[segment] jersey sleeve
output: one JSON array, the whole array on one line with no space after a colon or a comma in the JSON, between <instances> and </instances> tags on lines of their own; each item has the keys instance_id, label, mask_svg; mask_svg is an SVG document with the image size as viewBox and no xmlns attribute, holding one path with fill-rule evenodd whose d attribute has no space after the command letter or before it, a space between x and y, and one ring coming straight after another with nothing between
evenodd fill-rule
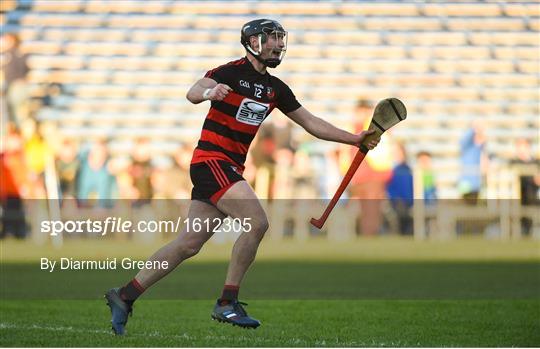
<instances>
[{"instance_id":1,"label":"jersey sleeve","mask_svg":"<svg viewBox=\"0 0 540 349\"><path fill-rule=\"evenodd\" d=\"M296 97L288 85L283 82L279 80L279 93L276 106L282 113L286 114L296 110L301 107L301 104L297 101Z\"/></svg>"},{"instance_id":2,"label":"jersey sleeve","mask_svg":"<svg viewBox=\"0 0 540 349\"><path fill-rule=\"evenodd\" d=\"M229 84L229 80L230 75L226 66L221 66L210 70L206 73L204 77L206 78L210 78L214 80L218 83Z\"/></svg>"}]
</instances>

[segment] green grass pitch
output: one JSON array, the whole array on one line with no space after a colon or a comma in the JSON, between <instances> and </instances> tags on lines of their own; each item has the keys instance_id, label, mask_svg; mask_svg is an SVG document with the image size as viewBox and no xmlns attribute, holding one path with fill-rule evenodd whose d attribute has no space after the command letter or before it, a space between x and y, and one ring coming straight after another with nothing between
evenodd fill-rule
<instances>
[{"instance_id":1,"label":"green grass pitch","mask_svg":"<svg viewBox=\"0 0 540 349\"><path fill-rule=\"evenodd\" d=\"M124 337L114 337L110 330L110 315L102 296L107 288L122 284L132 277L133 271L69 271L49 273L40 270L35 257L82 256L109 248L119 250L118 255L140 258L155 246L146 246L120 251L117 244L103 245L69 243L61 250L51 250L46 247L34 251L12 242L2 243L2 262L0 268L0 347L86 347L90 346L107 347L127 346L136 347L378 347L456 346L461 347L540 347L540 267L537 243L506 243L477 241L438 243L416 243L406 240L364 240L353 244L333 244L321 241L305 244L288 244L282 248L265 245L243 283L240 298L249 303L247 311L263 323L257 330L246 330L210 320L211 309L220 291L227 266L226 260L231 246L210 246L201 256L184 264L146 293L136 304Z\"/></svg>"},{"instance_id":2,"label":"green grass pitch","mask_svg":"<svg viewBox=\"0 0 540 349\"><path fill-rule=\"evenodd\" d=\"M4 347L13 346L79 346L135 346L164 347L173 346L222 347L226 346L271 347L301 347L324 346L350 347L365 346L375 347L384 346L458 346L462 347L487 346L537 346L540 342L540 302L536 300L445 300L302 300L257 300L250 303L249 309L263 321L263 325L257 330L247 330L211 321L209 314L213 300L153 300L141 301L137 306L129 323L128 333L124 338L114 337L107 328L108 311L100 301L40 301L3 301L0 308L3 315L0 325L0 345Z\"/></svg>"}]
</instances>

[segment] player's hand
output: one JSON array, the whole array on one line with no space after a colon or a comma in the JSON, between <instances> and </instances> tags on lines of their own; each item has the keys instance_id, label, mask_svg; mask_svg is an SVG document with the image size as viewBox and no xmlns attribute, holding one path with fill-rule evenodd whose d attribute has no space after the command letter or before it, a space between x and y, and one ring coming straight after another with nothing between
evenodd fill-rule
<instances>
[{"instance_id":1,"label":"player's hand","mask_svg":"<svg viewBox=\"0 0 540 349\"><path fill-rule=\"evenodd\" d=\"M356 144L359 145L363 143L367 136L372 134L376 131L372 130L366 130L357 135L357 140ZM377 146L380 141L380 137L374 139L369 141L366 145L369 150L373 149Z\"/></svg>"},{"instance_id":2,"label":"player's hand","mask_svg":"<svg viewBox=\"0 0 540 349\"><path fill-rule=\"evenodd\" d=\"M210 89L212 90L208 93L208 99L212 101L221 101L228 95L229 91L232 91L232 88L225 84L218 83L214 88Z\"/></svg>"}]
</instances>

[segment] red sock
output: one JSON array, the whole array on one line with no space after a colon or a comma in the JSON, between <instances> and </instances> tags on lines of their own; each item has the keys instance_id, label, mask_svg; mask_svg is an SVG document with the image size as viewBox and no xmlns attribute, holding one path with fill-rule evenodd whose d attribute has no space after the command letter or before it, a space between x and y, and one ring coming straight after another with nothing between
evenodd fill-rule
<instances>
[{"instance_id":1,"label":"red sock","mask_svg":"<svg viewBox=\"0 0 540 349\"><path fill-rule=\"evenodd\" d=\"M241 287L234 285L225 285L223 289L222 294L220 300L220 304L226 304L230 303L230 302L238 299L239 289Z\"/></svg>"},{"instance_id":2,"label":"red sock","mask_svg":"<svg viewBox=\"0 0 540 349\"><path fill-rule=\"evenodd\" d=\"M135 278L132 280L125 286L120 289L120 297L129 304L132 305L135 301L145 290L139 283Z\"/></svg>"}]
</instances>

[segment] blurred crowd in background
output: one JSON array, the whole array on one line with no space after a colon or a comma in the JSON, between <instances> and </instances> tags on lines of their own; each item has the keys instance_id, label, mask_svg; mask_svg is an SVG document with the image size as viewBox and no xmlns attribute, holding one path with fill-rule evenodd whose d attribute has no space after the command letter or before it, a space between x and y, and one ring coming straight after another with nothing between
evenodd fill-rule
<instances>
[{"instance_id":1,"label":"blurred crowd in background","mask_svg":"<svg viewBox=\"0 0 540 349\"><path fill-rule=\"evenodd\" d=\"M53 121L41 123L35 118L37 110L48 105L63 87L53 83L42 98L30 98L26 76L29 70L26 61L27 57L18 50L19 41L16 35L6 34L3 39L6 60L2 61L2 145L0 159L2 173L0 195L4 212L23 210L23 199L76 199L81 208L97 200L97 206L102 199L123 199L131 201L134 206L149 204L151 199L189 199L191 187L189 169L194 143L180 143L168 154L154 154L151 139L140 136L132 142L129 154L117 155L111 152L109 138L76 139L61 135ZM357 149L303 137L296 137L292 123L283 117L269 119L262 127L250 151L244 175L262 199L298 199L329 198L334 194ZM429 148L413 154L408 154L406 140L393 139L391 131L364 162L348 188L345 198L360 199L362 215L370 218L361 220L358 232L367 235L375 235L383 232L385 204L398 216L400 234L412 234L413 228L411 209L415 198L422 198L428 206L437 202L437 169L433 167ZM484 189L492 158L486 150L485 127L477 120L463 135L460 145L460 158L462 172L456 184L465 204L475 205ZM524 205L538 205L540 177L538 173L521 177L521 200ZM374 105L370 101L360 98L355 112L357 122L349 128L357 133L368 127ZM511 164L539 164L539 159L534 156L530 143L524 138L516 141L515 156ZM9 232L20 238L26 236L26 230L20 225L9 231L9 225L3 224L2 237ZM414 183L421 185L420 196L415 193Z\"/></svg>"}]
</instances>

